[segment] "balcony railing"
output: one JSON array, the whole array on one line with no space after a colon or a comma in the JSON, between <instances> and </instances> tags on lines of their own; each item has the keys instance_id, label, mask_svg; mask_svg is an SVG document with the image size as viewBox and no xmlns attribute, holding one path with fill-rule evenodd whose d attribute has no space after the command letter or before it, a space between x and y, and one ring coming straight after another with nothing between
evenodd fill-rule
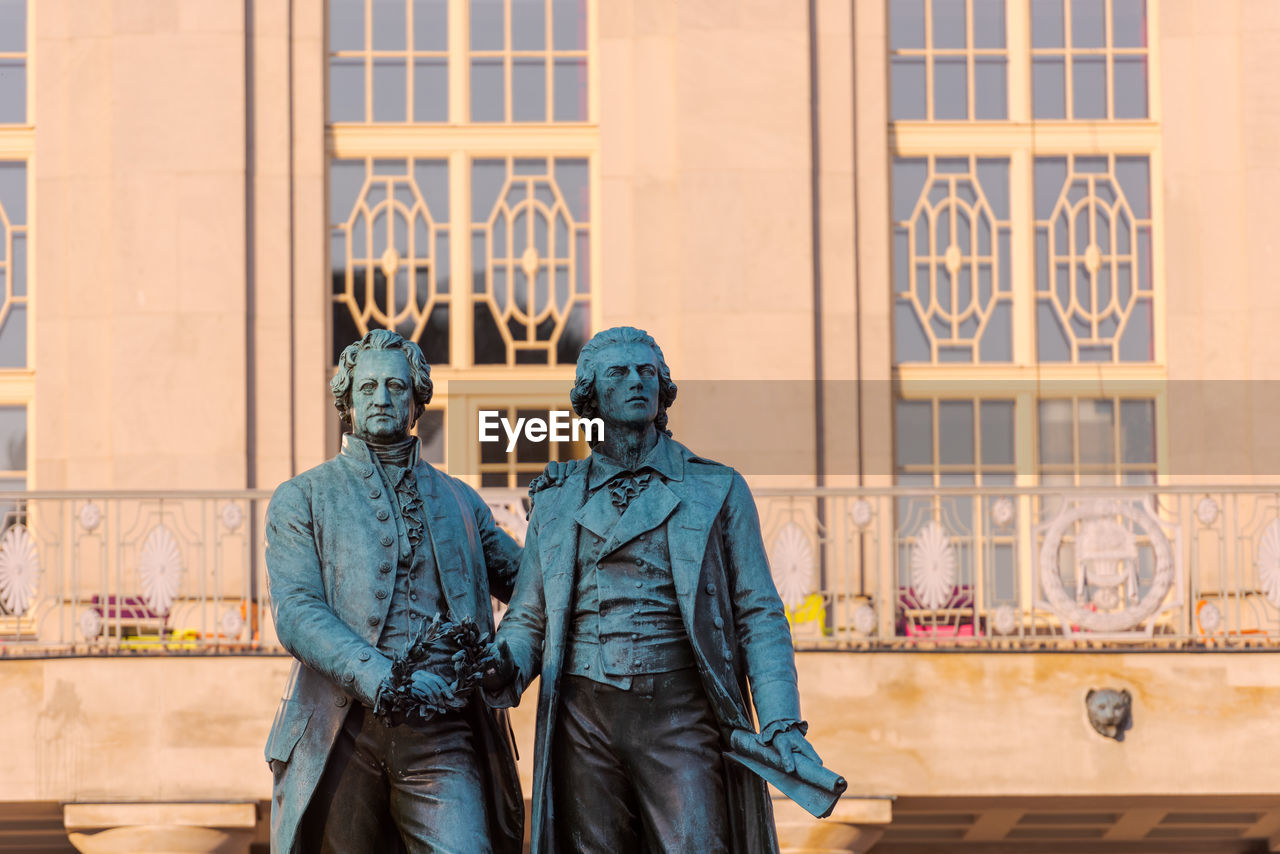
<instances>
[{"instance_id":1,"label":"balcony railing","mask_svg":"<svg viewBox=\"0 0 1280 854\"><path fill-rule=\"evenodd\" d=\"M1280 489L1147 487L1139 489L1003 489L759 490L756 494L764 543L798 648L901 649L1218 648L1280 647ZM281 652L272 624L261 541L268 491L212 493L0 493L0 656L187 653L246 654ZM484 490L498 522L523 540L525 501L518 491Z\"/></svg>"}]
</instances>

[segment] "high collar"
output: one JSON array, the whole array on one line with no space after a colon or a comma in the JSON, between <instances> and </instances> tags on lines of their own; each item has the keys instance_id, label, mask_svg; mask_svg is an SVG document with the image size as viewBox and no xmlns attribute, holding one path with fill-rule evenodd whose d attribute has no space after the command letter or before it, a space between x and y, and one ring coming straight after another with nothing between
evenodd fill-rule
<instances>
[{"instance_id":1,"label":"high collar","mask_svg":"<svg viewBox=\"0 0 1280 854\"><path fill-rule=\"evenodd\" d=\"M342 436L341 453L363 462L372 463L378 459L376 453L369 443L348 433ZM419 453L420 443L415 441L410 450L407 468L415 468L419 461Z\"/></svg>"},{"instance_id":2,"label":"high collar","mask_svg":"<svg viewBox=\"0 0 1280 854\"><path fill-rule=\"evenodd\" d=\"M629 468L598 450L592 452L590 459L589 489L594 490L621 472L630 472L639 473L647 469L655 471L668 480L683 480L684 460L678 445L664 434L660 432L656 443L634 469Z\"/></svg>"}]
</instances>

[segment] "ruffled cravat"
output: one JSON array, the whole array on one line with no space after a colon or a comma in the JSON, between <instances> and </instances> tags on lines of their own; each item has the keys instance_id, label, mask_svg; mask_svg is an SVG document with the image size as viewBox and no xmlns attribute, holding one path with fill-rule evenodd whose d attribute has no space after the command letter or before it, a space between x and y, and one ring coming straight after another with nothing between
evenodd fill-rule
<instances>
[{"instance_id":1,"label":"ruffled cravat","mask_svg":"<svg viewBox=\"0 0 1280 854\"><path fill-rule=\"evenodd\" d=\"M631 501L647 487L651 478L651 473L636 474L631 472L620 472L606 484L610 491L611 503L623 513Z\"/></svg>"}]
</instances>

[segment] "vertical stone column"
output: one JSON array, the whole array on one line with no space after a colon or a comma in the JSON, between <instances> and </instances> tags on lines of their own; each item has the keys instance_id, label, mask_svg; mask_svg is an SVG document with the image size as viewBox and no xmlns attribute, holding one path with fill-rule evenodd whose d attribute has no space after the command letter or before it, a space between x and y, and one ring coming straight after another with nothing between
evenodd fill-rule
<instances>
[{"instance_id":1,"label":"vertical stone column","mask_svg":"<svg viewBox=\"0 0 1280 854\"><path fill-rule=\"evenodd\" d=\"M111 804L69 804L64 807L64 822L71 844L83 854L200 854L248 854L257 823L257 810L255 803L115 803Z\"/></svg>"},{"instance_id":2,"label":"vertical stone column","mask_svg":"<svg viewBox=\"0 0 1280 854\"><path fill-rule=\"evenodd\" d=\"M781 850L785 854L864 854L880 839L892 818L892 803L888 798L842 798L831 815L825 819L815 819L792 801L778 798L774 802L775 821Z\"/></svg>"}]
</instances>

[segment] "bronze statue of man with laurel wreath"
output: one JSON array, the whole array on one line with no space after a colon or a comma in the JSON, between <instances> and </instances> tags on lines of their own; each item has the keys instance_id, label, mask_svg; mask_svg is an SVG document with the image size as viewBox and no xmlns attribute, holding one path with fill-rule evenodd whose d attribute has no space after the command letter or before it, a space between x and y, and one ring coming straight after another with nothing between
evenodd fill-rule
<instances>
[{"instance_id":1,"label":"bronze statue of man with laurel wreath","mask_svg":"<svg viewBox=\"0 0 1280 854\"><path fill-rule=\"evenodd\" d=\"M523 803L505 713L488 709L471 687L489 663L487 644L493 630L490 596L509 599L520 555L519 546L496 526L489 510L474 490L418 458L418 440L409 432L432 396L430 369L417 345L388 330L374 330L344 350L330 388L348 434L338 456L280 485L268 509L266 557L276 629L281 642L297 659L265 750L274 774L271 849L282 854L407 852L411 854L518 854L523 836Z\"/></svg>"}]
</instances>

